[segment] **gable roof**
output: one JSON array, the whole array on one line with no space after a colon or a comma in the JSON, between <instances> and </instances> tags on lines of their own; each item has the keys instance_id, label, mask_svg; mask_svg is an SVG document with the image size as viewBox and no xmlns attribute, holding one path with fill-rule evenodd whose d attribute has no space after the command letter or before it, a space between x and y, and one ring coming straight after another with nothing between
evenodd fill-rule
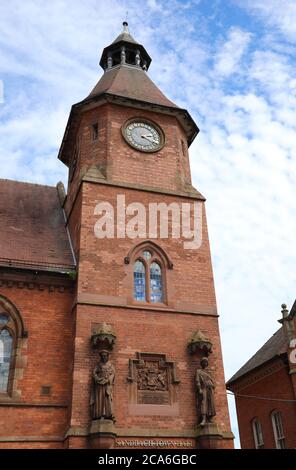
<instances>
[{"instance_id":1,"label":"gable roof","mask_svg":"<svg viewBox=\"0 0 296 470\"><path fill-rule=\"evenodd\" d=\"M280 328L247 362L235 373L227 383L227 387L248 373L262 365L272 359L286 352L287 348L287 341L284 333L284 329Z\"/></svg>"},{"instance_id":2,"label":"gable roof","mask_svg":"<svg viewBox=\"0 0 296 470\"><path fill-rule=\"evenodd\" d=\"M0 179L0 266L5 266L61 272L75 269L75 263L72 255L70 243L65 225L63 212L59 199L57 189L53 187L27 183L17 181Z\"/></svg>"}]
</instances>

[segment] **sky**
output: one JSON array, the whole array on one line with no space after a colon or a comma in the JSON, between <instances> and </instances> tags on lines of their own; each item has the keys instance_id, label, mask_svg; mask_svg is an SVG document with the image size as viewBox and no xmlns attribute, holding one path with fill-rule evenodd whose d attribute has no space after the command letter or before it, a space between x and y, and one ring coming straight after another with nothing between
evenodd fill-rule
<instances>
[{"instance_id":1,"label":"sky","mask_svg":"<svg viewBox=\"0 0 296 470\"><path fill-rule=\"evenodd\" d=\"M131 35L144 45L152 58L149 76L171 100L188 110L200 128L200 133L190 148L190 156L193 184L207 199L207 212L221 331L225 372L227 380L278 329L281 303L286 302L290 308L296 296L295 242L296 222L295 212L296 106L295 43L296 39L296 0L108 0L52 0L0 1L0 177L52 185L60 180L67 181L66 168L56 159L71 105L85 98L103 73L98 65L102 49L120 33L122 21L128 19ZM234 405L230 397L232 426L239 447Z\"/></svg>"}]
</instances>

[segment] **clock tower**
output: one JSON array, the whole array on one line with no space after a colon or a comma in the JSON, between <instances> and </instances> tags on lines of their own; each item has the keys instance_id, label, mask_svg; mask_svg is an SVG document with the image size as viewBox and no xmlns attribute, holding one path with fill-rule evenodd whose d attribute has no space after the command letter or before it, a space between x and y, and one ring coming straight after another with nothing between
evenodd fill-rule
<instances>
[{"instance_id":1,"label":"clock tower","mask_svg":"<svg viewBox=\"0 0 296 470\"><path fill-rule=\"evenodd\" d=\"M105 73L88 96L72 107L58 158L69 168L67 197L62 195L67 227L70 234L77 263L76 289L72 307L73 349L72 362L69 372L72 378L72 385L66 446L80 448L132 447L201 448L231 448L233 435L230 430L211 260L203 196L192 186L188 150L199 130L189 113L172 102L161 92L148 76L151 59L146 49L133 38L125 21L123 31L102 53L100 64Z\"/></svg>"}]
</instances>

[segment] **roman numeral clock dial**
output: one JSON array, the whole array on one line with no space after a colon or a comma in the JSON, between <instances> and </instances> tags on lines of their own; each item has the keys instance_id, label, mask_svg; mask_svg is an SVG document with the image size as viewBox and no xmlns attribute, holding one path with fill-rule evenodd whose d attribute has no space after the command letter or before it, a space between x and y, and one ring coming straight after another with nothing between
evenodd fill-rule
<instances>
[{"instance_id":1,"label":"roman numeral clock dial","mask_svg":"<svg viewBox=\"0 0 296 470\"><path fill-rule=\"evenodd\" d=\"M160 150L164 145L165 140L163 131L156 124L149 121L138 119L128 120L123 126L122 129L122 134L127 143L134 148L140 151L145 152L155 152Z\"/></svg>"}]
</instances>

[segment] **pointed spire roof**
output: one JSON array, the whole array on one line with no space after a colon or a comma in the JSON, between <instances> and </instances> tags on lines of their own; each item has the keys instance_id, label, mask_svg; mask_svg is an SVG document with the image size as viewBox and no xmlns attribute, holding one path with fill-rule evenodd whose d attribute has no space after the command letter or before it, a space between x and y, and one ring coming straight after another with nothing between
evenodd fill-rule
<instances>
[{"instance_id":1,"label":"pointed spire roof","mask_svg":"<svg viewBox=\"0 0 296 470\"><path fill-rule=\"evenodd\" d=\"M122 41L129 42L134 44L138 44L137 43L131 35L129 31L128 24L127 22L123 22L123 32L111 43L114 44L115 44Z\"/></svg>"},{"instance_id":2,"label":"pointed spire roof","mask_svg":"<svg viewBox=\"0 0 296 470\"><path fill-rule=\"evenodd\" d=\"M118 67L115 67L104 73L99 81L86 99L98 96L104 93L121 97L164 106L178 108L175 104L167 98L142 69L128 66L122 66Z\"/></svg>"}]
</instances>

